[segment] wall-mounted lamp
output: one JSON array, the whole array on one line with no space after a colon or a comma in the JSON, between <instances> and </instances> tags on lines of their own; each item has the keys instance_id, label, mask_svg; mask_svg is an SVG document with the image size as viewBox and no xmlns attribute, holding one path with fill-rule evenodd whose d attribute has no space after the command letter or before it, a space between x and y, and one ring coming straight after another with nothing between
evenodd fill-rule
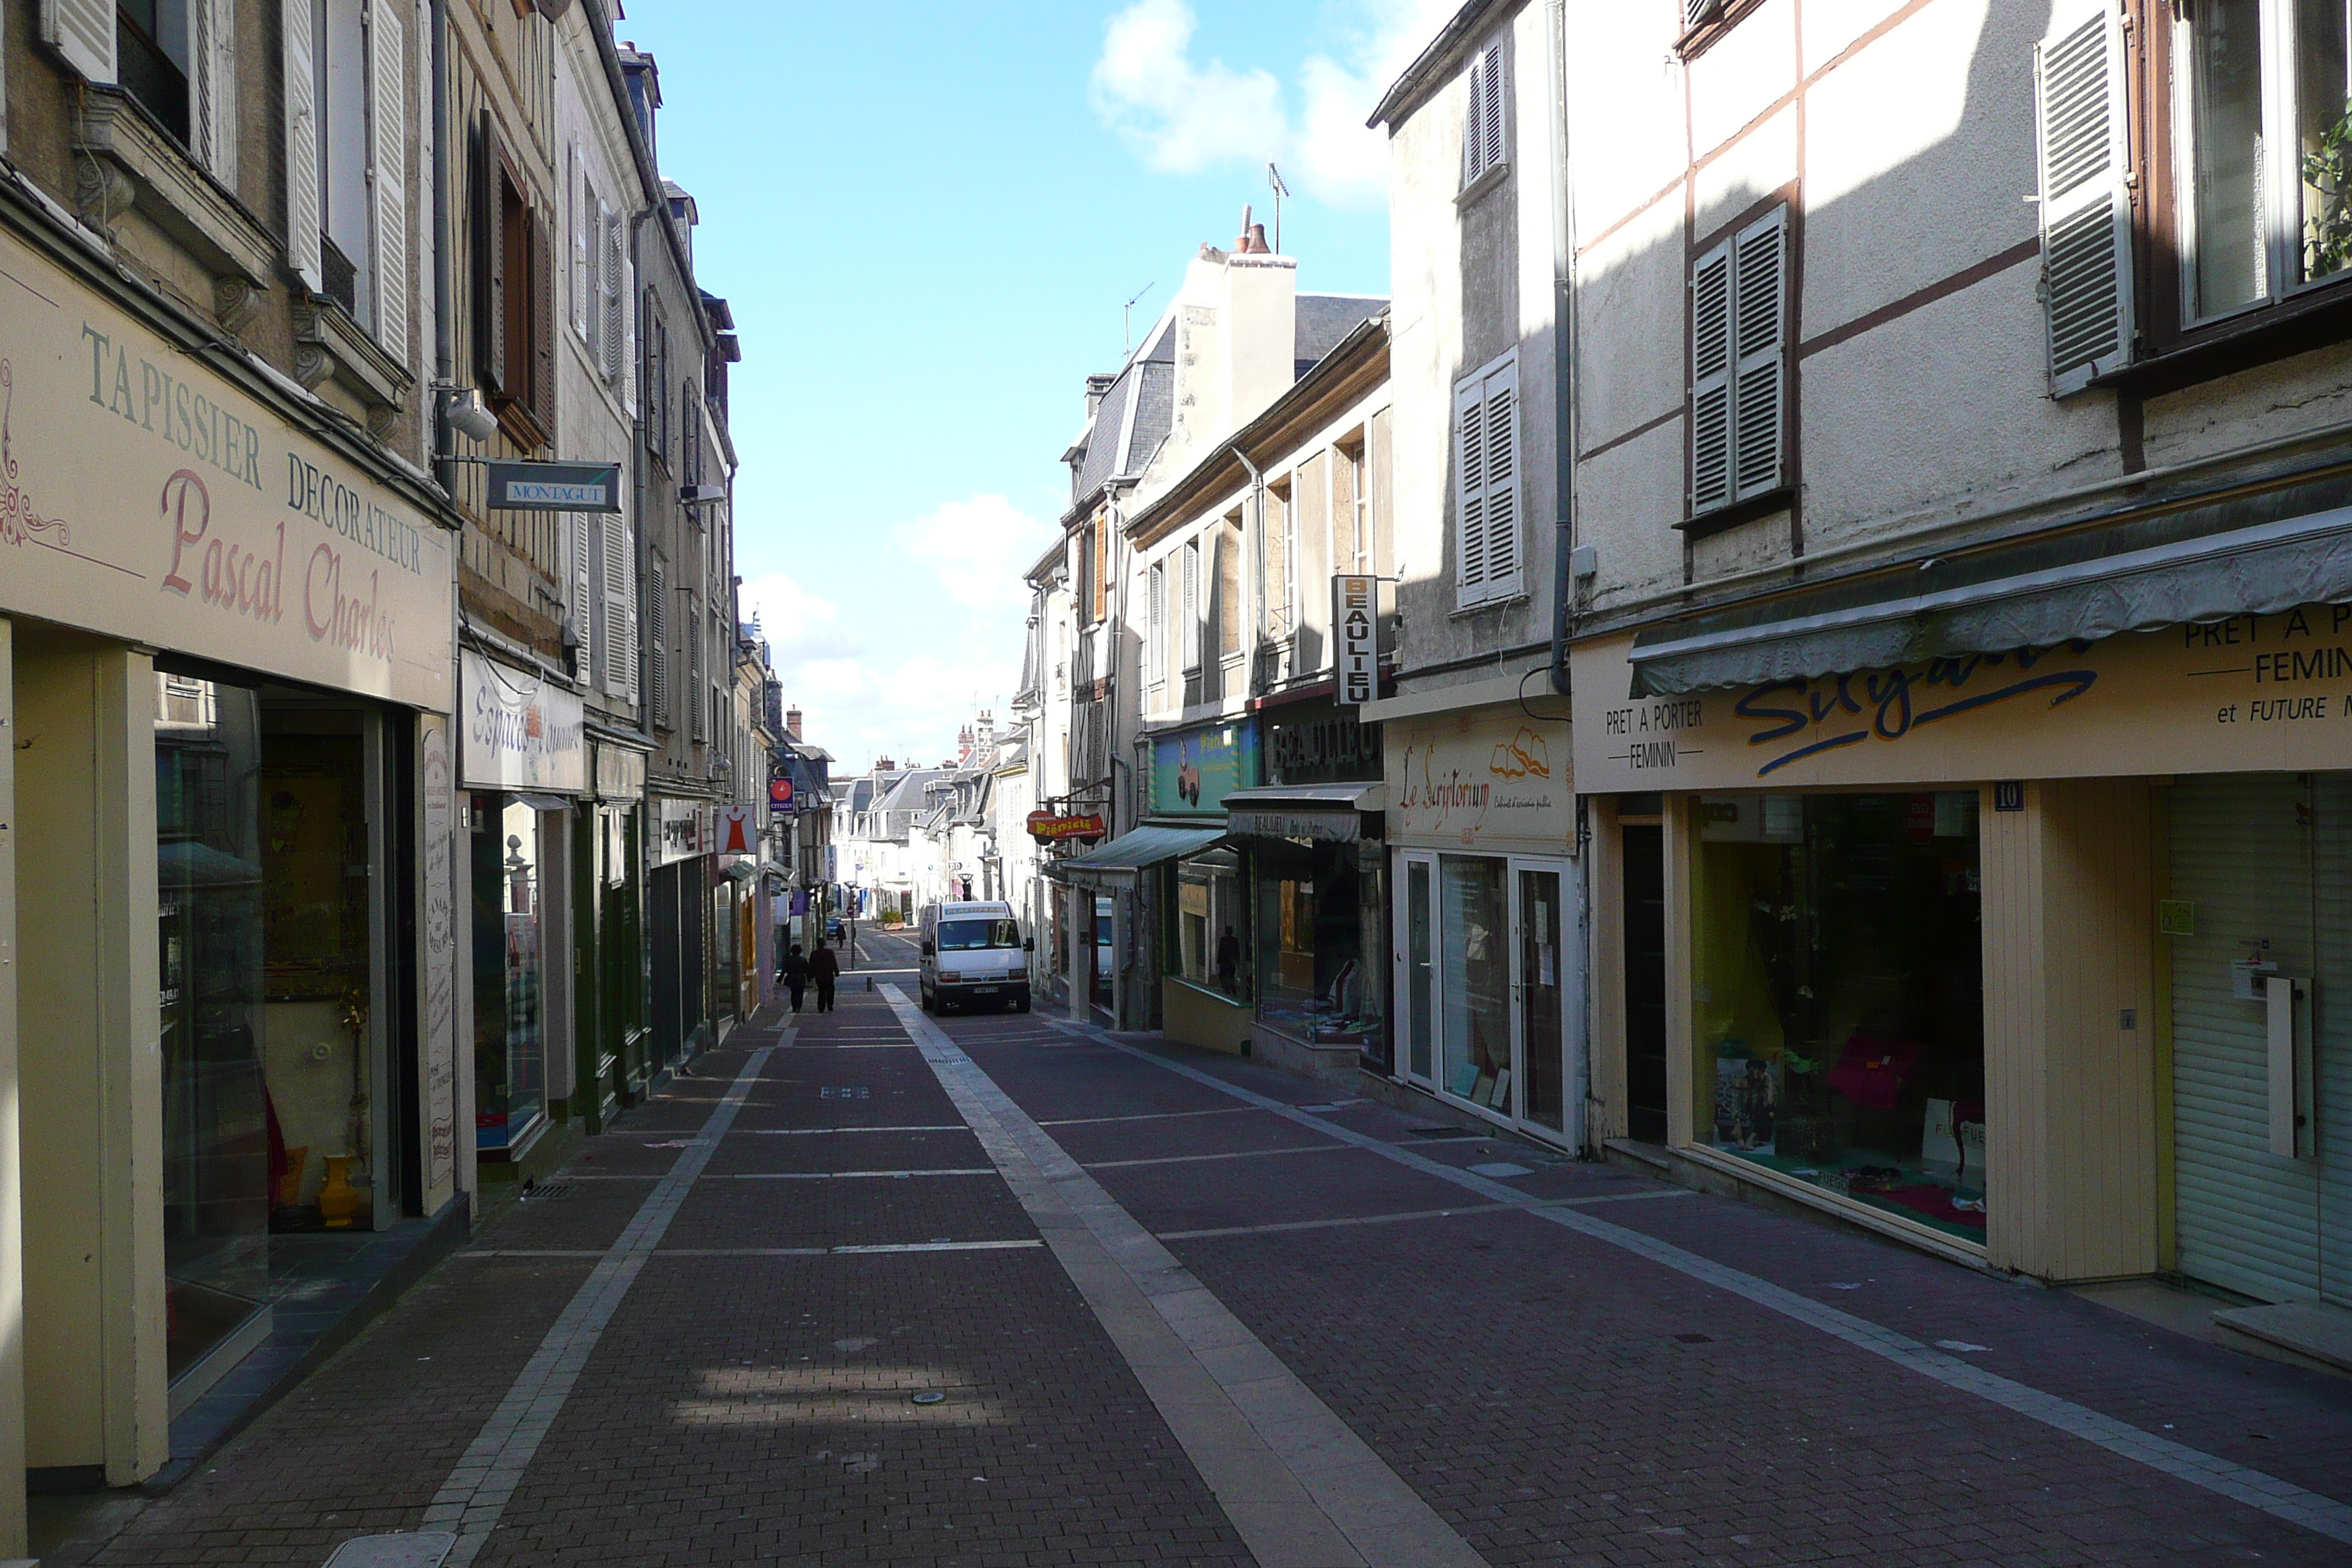
<instances>
[{"instance_id":1,"label":"wall-mounted lamp","mask_svg":"<svg viewBox=\"0 0 2352 1568\"><path fill-rule=\"evenodd\" d=\"M723 487L714 485L701 484L684 488L680 493L681 503L688 506L704 505L722 501L726 499L726 492Z\"/></svg>"},{"instance_id":2,"label":"wall-mounted lamp","mask_svg":"<svg viewBox=\"0 0 2352 1568\"><path fill-rule=\"evenodd\" d=\"M445 422L451 430L477 443L488 441L499 429L497 418L484 406L478 389L467 388L450 396L444 405Z\"/></svg>"}]
</instances>

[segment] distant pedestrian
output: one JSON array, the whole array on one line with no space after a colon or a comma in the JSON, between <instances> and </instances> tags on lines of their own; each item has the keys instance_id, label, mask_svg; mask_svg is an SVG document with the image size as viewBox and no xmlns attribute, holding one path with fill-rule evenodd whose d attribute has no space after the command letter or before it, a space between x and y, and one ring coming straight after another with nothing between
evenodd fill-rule
<instances>
[{"instance_id":1,"label":"distant pedestrian","mask_svg":"<svg viewBox=\"0 0 2352 1568\"><path fill-rule=\"evenodd\" d=\"M835 987L839 968L835 953L820 939L809 962L809 970L816 986L818 1013L828 1013L834 1010Z\"/></svg>"},{"instance_id":2,"label":"distant pedestrian","mask_svg":"<svg viewBox=\"0 0 2352 1568\"><path fill-rule=\"evenodd\" d=\"M1228 923L1224 928L1217 946L1216 965L1220 986L1229 995L1235 995L1240 947L1234 927Z\"/></svg>"},{"instance_id":3,"label":"distant pedestrian","mask_svg":"<svg viewBox=\"0 0 2352 1568\"><path fill-rule=\"evenodd\" d=\"M796 1015L802 1011L804 991L812 973L810 960L803 956L800 944L793 943L780 966L779 978L790 990L793 1013Z\"/></svg>"}]
</instances>

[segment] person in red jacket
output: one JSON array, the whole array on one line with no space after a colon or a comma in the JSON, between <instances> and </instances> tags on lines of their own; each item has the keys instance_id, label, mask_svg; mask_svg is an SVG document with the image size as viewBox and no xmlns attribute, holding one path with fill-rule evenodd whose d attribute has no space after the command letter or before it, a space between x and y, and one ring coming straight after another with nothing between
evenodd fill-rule
<instances>
[{"instance_id":1,"label":"person in red jacket","mask_svg":"<svg viewBox=\"0 0 2352 1568\"><path fill-rule=\"evenodd\" d=\"M834 1010L835 987L839 968L835 953L820 938L809 961L809 973L815 984L817 994L817 1012L828 1013Z\"/></svg>"}]
</instances>

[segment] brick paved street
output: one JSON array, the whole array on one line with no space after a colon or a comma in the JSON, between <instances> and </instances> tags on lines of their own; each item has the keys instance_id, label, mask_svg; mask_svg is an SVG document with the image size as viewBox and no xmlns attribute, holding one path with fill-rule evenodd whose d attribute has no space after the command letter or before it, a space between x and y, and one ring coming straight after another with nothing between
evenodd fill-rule
<instances>
[{"instance_id":1,"label":"brick paved street","mask_svg":"<svg viewBox=\"0 0 2352 1568\"><path fill-rule=\"evenodd\" d=\"M483 1564L1216 1563L1426 1561L1354 1498L1416 1494L1428 1525L1492 1564L2344 1563L2352 1544L2237 1500L1853 1342L1883 1328L1988 1374L2262 1476L2295 1507L2352 1504L2352 1386L2191 1342L2067 1294L2000 1282L1852 1233L1490 1141L1416 1138L1423 1121L1242 1061L1120 1046L1040 1015L947 1018L919 1052L892 1001L857 978L793 1034L745 1030L586 1149L541 1196L509 1207L319 1374L101 1546L48 1556L57 1564L320 1563L349 1537L419 1529L466 1454L607 1256L627 1256L665 1191L677 1201L602 1329L576 1341L577 1380L525 1443L512 1491L460 1552ZM1233 1409L1247 1414L1272 1470L1295 1469L1356 1553L1338 1556L1252 1510L1198 1437ZM1121 1249L1104 1194L1188 1270L1186 1321ZM1319 1487L1305 1435L1326 1408L1370 1450L1345 1488ZM1171 1359L1135 1351L1154 1334L1199 1362L1201 1399L1171 1405ZM1226 1375L1213 1349L1255 1337L1287 1375ZM1725 1289L1634 1249L1661 1242L1753 1284ZM1528 1168L1504 1201L1446 1174L1504 1159ZM972 1121L974 1087L947 1073L957 1047L1011 1104ZM1064 1198L1118 1265L1083 1265ZM1814 1300L1860 1326L1843 1338L1787 1310ZM1299 1420L1266 1420L1254 1390L1280 1384ZM1232 1326L1206 1342L1186 1328L1203 1313Z\"/></svg>"}]
</instances>

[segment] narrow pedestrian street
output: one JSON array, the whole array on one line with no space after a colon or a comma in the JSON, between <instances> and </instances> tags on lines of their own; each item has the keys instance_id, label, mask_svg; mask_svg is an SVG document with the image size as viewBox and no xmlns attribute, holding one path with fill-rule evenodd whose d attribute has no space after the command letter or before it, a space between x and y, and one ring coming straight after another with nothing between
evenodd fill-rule
<instances>
[{"instance_id":1,"label":"narrow pedestrian street","mask_svg":"<svg viewBox=\"0 0 2352 1568\"><path fill-rule=\"evenodd\" d=\"M1423 1121L1242 1060L1122 1040L1042 1011L929 1018L912 1004L911 943L870 933L831 1014L771 1007L479 1231L333 1362L113 1536L45 1553L43 1563L318 1564L353 1536L451 1531L450 1563L1335 1564L2344 1563L2352 1560L2352 1384L2200 1344L2062 1291L2001 1281L1849 1231ZM423 1562L448 1542L412 1534L366 1563Z\"/></svg>"}]
</instances>

